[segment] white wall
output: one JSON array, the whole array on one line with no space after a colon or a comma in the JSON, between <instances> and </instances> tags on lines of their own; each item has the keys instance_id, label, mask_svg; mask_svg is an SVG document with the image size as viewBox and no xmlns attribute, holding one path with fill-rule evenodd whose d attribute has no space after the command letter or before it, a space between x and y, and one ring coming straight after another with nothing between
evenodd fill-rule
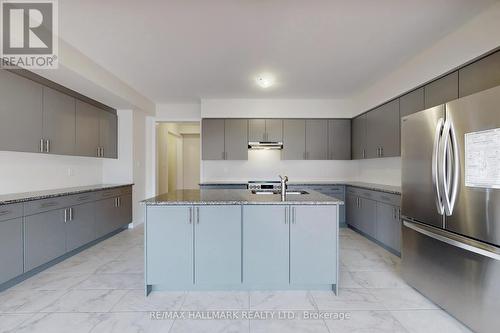
<instances>
[{"instance_id":1,"label":"white wall","mask_svg":"<svg viewBox=\"0 0 500 333\"><path fill-rule=\"evenodd\" d=\"M135 111L133 119L134 120L133 129L134 142L133 143L133 174L134 186L133 195L134 207L133 216L134 224L143 223L144 221L144 208L138 203L147 197L146 162L147 154L146 149L147 145L146 140L146 114L140 111Z\"/></svg>"},{"instance_id":2,"label":"white wall","mask_svg":"<svg viewBox=\"0 0 500 333\"><path fill-rule=\"evenodd\" d=\"M35 191L40 190L68 187L98 184L102 182L102 160L94 158L66 156L49 155L34 153L6 152L2 151L0 154L0 194Z\"/></svg>"},{"instance_id":3,"label":"white wall","mask_svg":"<svg viewBox=\"0 0 500 333\"><path fill-rule=\"evenodd\" d=\"M350 118L353 114L354 110L350 101L341 99L243 99L205 99L201 101L201 118L274 118Z\"/></svg>"}]
</instances>

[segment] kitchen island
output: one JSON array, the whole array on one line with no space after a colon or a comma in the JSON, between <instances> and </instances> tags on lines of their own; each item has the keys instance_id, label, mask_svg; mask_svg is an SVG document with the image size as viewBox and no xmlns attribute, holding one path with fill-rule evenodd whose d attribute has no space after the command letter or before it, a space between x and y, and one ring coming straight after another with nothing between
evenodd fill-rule
<instances>
[{"instance_id":1,"label":"kitchen island","mask_svg":"<svg viewBox=\"0 0 500 333\"><path fill-rule=\"evenodd\" d=\"M338 252L338 219L340 200L312 191L296 194L288 194L284 201L278 193L255 194L251 190L180 190L142 201L146 210L145 247L145 286L146 294L153 290L248 290L325 289L337 292L339 267Z\"/></svg>"}]
</instances>

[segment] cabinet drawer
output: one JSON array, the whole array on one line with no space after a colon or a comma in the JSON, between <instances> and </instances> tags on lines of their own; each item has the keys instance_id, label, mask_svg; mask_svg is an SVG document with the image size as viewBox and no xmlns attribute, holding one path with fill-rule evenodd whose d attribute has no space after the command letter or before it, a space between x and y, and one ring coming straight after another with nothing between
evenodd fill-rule
<instances>
[{"instance_id":1,"label":"cabinet drawer","mask_svg":"<svg viewBox=\"0 0 500 333\"><path fill-rule=\"evenodd\" d=\"M0 206L0 221L4 221L12 219L19 217L21 217L23 213L23 208L22 203L18 203L20 204L16 204L4 205Z\"/></svg>"},{"instance_id":2,"label":"cabinet drawer","mask_svg":"<svg viewBox=\"0 0 500 333\"><path fill-rule=\"evenodd\" d=\"M378 192L377 191L375 200L395 206L399 207L401 203L401 197L398 195L382 192Z\"/></svg>"},{"instance_id":3,"label":"cabinet drawer","mask_svg":"<svg viewBox=\"0 0 500 333\"><path fill-rule=\"evenodd\" d=\"M67 200L68 200L68 204L72 206L81 204L91 202L96 200L96 193L94 192L85 192L87 193L82 193L69 196Z\"/></svg>"},{"instance_id":4,"label":"cabinet drawer","mask_svg":"<svg viewBox=\"0 0 500 333\"><path fill-rule=\"evenodd\" d=\"M24 210L25 214L23 215L27 216L44 212L52 210L59 209L70 206L70 201L69 203L68 197L58 197L56 198L51 198L33 201L25 203Z\"/></svg>"},{"instance_id":5,"label":"cabinet drawer","mask_svg":"<svg viewBox=\"0 0 500 333\"><path fill-rule=\"evenodd\" d=\"M119 188L120 194L121 195L125 195L132 194L132 187L130 186L125 187Z\"/></svg>"},{"instance_id":6,"label":"cabinet drawer","mask_svg":"<svg viewBox=\"0 0 500 333\"><path fill-rule=\"evenodd\" d=\"M116 197L120 196L121 192L120 189L109 189L111 190L106 190L100 191L96 193L96 200L106 199L109 198Z\"/></svg>"}]
</instances>

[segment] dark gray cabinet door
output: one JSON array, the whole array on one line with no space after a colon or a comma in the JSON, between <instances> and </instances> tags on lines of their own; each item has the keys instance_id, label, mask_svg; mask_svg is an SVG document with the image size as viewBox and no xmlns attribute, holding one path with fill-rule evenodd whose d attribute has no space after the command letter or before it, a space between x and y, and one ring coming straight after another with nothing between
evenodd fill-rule
<instances>
[{"instance_id":1,"label":"dark gray cabinet door","mask_svg":"<svg viewBox=\"0 0 500 333\"><path fill-rule=\"evenodd\" d=\"M15 219L4 221L0 221L0 284L1 284L23 273L23 246L22 223L22 218Z\"/></svg>"},{"instance_id":2,"label":"dark gray cabinet door","mask_svg":"<svg viewBox=\"0 0 500 333\"><path fill-rule=\"evenodd\" d=\"M496 52L459 70L459 97L463 97L469 95L500 85L500 52Z\"/></svg>"},{"instance_id":3,"label":"dark gray cabinet door","mask_svg":"<svg viewBox=\"0 0 500 333\"><path fill-rule=\"evenodd\" d=\"M306 145L306 131L305 120L299 119L287 119L283 121L283 141L282 160L301 160L305 159Z\"/></svg>"},{"instance_id":4,"label":"dark gray cabinet door","mask_svg":"<svg viewBox=\"0 0 500 333\"><path fill-rule=\"evenodd\" d=\"M425 91L425 109L430 108L435 106L440 105L458 98L458 70L428 84L424 87Z\"/></svg>"},{"instance_id":5,"label":"dark gray cabinet door","mask_svg":"<svg viewBox=\"0 0 500 333\"><path fill-rule=\"evenodd\" d=\"M132 222L132 209L133 203L132 198L132 194L125 194L127 195L123 195L120 197L119 206L119 217L117 226L117 229L126 226Z\"/></svg>"},{"instance_id":6,"label":"dark gray cabinet door","mask_svg":"<svg viewBox=\"0 0 500 333\"><path fill-rule=\"evenodd\" d=\"M201 133L202 131L202 160L224 160L225 158L224 136L225 130L225 123L224 119L203 119Z\"/></svg>"},{"instance_id":7,"label":"dark gray cabinet door","mask_svg":"<svg viewBox=\"0 0 500 333\"><path fill-rule=\"evenodd\" d=\"M227 160L248 160L248 121L245 119L226 119L225 122L225 136L224 134L225 158Z\"/></svg>"},{"instance_id":8,"label":"dark gray cabinet door","mask_svg":"<svg viewBox=\"0 0 500 333\"><path fill-rule=\"evenodd\" d=\"M116 221L119 217L119 209L117 205L116 197L98 201L95 203L96 215L95 226L96 234L96 238L101 237L115 230L116 228Z\"/></svg>"},{"instance_id":9,"label":"dark gray cabinet door","mask_svg":"<svg viewBox=\"0 0 500 333\"><path fill-rule=\"evenodd\" d=\"M283 121L280 119L266 119L266 140L272 142L279 142L283 141Z\"/></svg>"},{"instance_id":10,"label":"dark gray cabinet door","mask_svg":"<svg viewBox=\"0 0 500 333\"><path fill-rule=\"evenodd\" d=\"M387 157L400 156L400 128L399 105L399 100L394 100L367 113L367 119L366 126L367 130L366 145L366 157L368 158Z\"/></svg>"},{"instance_id":11,"label":"dark gray cabinet door","mask_svg":"<svg viewBox=\"0 0 500 333\"><path fill-rule=\"evenodd\" d=\"M423 87L406 94L400 98L400 117L404 117L417 112L421 111L425 109L424 89Z\"/></svg>"},{"instance_id":12,"label":"dark gray cabinet door","mask_svg":"<svg viewBox=\"0 0 500 333\"><path fill-rule=\"evenodd\" d=\"M366 114L353 118L352 123L352 131L351 135L352 139L352 159L361 159L365 158L366 154Z\"/></svg>"},{"instance_id":13,"label":"dark gray cabinet door","mask_svg":"<svg viewBox=\"0 0 500 333\"><path fill-rule=\"evenodd\" d=\"M40 141L42 137L42 86L34 82L4 70L0 70L0 150L30 152L40 152Z\"/></svg>"},{"instance_id":14,"label":"dark gray cabinet door","mask_svg":"<svg viewBox=\"0 0 500 333\"><path fill-rule=\"evenodd\" d=\"M44 86L43 91L43 138L49 141L48 152L53 154L72 155L75 153L76 136L76 99L72 97L50 88Z\"/></svg>"},{"instance_id":15,"label":"dark gray cabinet door","mask_svg":"<svg viewBox=\"0 0 500 333\"><path fill-rule=\"evenodd\" d=\"M117 115L113 114L113 113L101 110L100 112L99 125L99 147L101 147L103 155L102 157L109 158L117 158L117 138L118 132Z\"/></svg>"},{"instance_id":16,"label":"dark gray cabinet door","mask_svg":"<svg viewBox=\"0 0 500 333\"><path fill-rule=\"evenodd\" d=\"M324 160L328 159L328 121L323 119L318 119L312 120L308 119L306 122L306 159L311 160Z\"/></svg>"},{"instance_id":17,"label":"dark gray cabinet door","mask_svg":"<svg viewBox=\"0 0 500 333\"><path fill-rule=\"evenodd\" d=\"M360 202L360 209L359 230L370 236L374 238L376 237L376 210L377 202L369 199L363 198L359 198Z\"/></svg>"},{"instance_id":18,"label":"dark gray cabinet door","mask_svg":"<svg viewBox=\"0 0 500 333\"><path fill-rule=\"evenodd\" d=\"M66 237L64 215L64 209L61 210L55 210L29 216L24 218L25 262L25 272L26 272L48 262L66 253Z\"/></svg>"},{"instance_id":19,"label":"dark gray cabinet door","mask_svg":"<svg viewBox=\"0 0 500 333\"><path fill-rule=\"evenodd\" d=\"M351 226L358 229L359 228L359 224L358 222L359 218L358 203L358 197L354 195L350 194L346 194L346 223Z\"/></svg>"},{"instance_id":20,"label":"dark gray cabinet door","mask_svg":"<svg viewBox=\"0 0 500 333\"><path fill-rule=\"evenodd\" d=\"M95 226L96 218L95 205L94 201L89 203L83 204L71 207L72 211L71 215L72 219L67 222L65 226L66 228L66 248L67 252L71 251L92 241L95 239Z\"/></svg>"},{"instance_id":21,"label":"dark gray cabinet door","mask_svg":"<svg viewBox=\"0 0 500 333\"><path fill-rule=\"evenodd\" d=\"M79 100L76 100L76 155L85 156L97 157L97 150L99 146L100 118L101 118L100 114L102 111L94 106Z\"/></svg>"},{"instance_id":22,"label":"dark gray cabinet door","mask_svg":"<svg viewBox=\"0 0 500 333\"><path fill-rule=\"evenodd\" d=\"M351 160L351 120L347 119L335 119L328 121L328 159L335 160Z\"/></svg>"},{"instance_id":23,"label":"dark gray cabinet door","mask_svg":"<svg viewBox=\"0 0 500 333\"><path fill-rule=\"evenodd\" d=\"M266 141L266 120L264 119L249 119L248 122L248 141L253 142Z\"/></svg>"},{"instance_id":24,"label":"dark gray cabinet door","mask_svg":"<svg viewBox=\"0 0 500 333\"><path fill-rule=\"evenodd\" d=\"M399 207L394 206L379 202L377 204L377 216L376 218L377 222L376 239L382 243L400 253L401 233L401 225L399 217Z\"/></svg>"}]
</instances>

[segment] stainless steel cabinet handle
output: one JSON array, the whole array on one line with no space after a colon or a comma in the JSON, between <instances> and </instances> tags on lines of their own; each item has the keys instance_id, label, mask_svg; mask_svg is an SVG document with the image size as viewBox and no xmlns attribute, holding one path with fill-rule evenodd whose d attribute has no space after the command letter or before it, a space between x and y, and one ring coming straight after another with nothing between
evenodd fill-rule
<instances>
[{"instance_id":1,"label":"stainless steel cabinet handle","mask_svg":"<svg viewBox=\"0 0 500 333\"><path fill-rule=\"evenodd\" d=\"M73 221L73 208L71 208L73 207L69 208L69 221Z\"/></svg>"},{"instance_id":2,"label":"stainless steel cabinet handle","mask_svg":"<svg viewBox=\"0 0 500 333\"><path fill-rule=\"evenodd\" d=\"M44 138L40 139L40 147L39 145L40 152L42 152L43 154L44 150L44 139L42 139Z\"/></svg>"},{"instance_id":3,"label":"stainless steel cabinet handle","mask_svg":"<svg viewBox=\"0 0 500 333\"><path fill-rule=\"evenodd\" d=\"M384 155L383 147L381 147L380 150L380 157L383 157Z\"/></svg>"},{"instance_id":4,"label":"stainless steel cabinet handle","mask_svg":"<svg viewBox=\"0 0 500 333\"><path fill-rule=\"evenodd\" d=\"M50 152L50 140L48 139L46 140L45 141L45 152L48 153Z\"/></svg>"},{"instance_id":5,"label":"stainless steel cabinet handle","mask_svg":"<svg viewBox=\"0 0 500 333\"><path fill-rule=\"evenodd\" d=\"M67 223L68 219L68 210L66 209L64 209L64 223Z\"/></svg>"},{"instance_id":6,"label":"stainless steel cabinet handle","mask_svg":"<svg viewBox=\"0 0 500 333\"><path fill-rule=\"evenodd\" d=\"M200 222L200 220L199 207L196 207L196 216L197 224L201 223Z\"/></svg>"},{"instance_id":7,"label":"stainless steel cabinet handle","mask_svg":"<svg viewBox=\"0 0 500 333\"><path fill-rule=\"evenodd\" d=\"M193 214L192 210L192 207L189 207L188 216L189 214L189 224L192 224L192 212Z\"/></svg>"},{"instance_id":8,"label":"stainless steel cabinet handle","mask_svg":"<svg viewBox=\"0 0 500 333\"><path fill-rule=\"evenodd\" d=\"M96 155L98 157L100 157L100 148L98 147L95 149L97 150Z\"/></svg>"},{"instance_id":9,"label":"stainless steel cabinet handle","mask_svg":"<svg viewBox=\"0 0 500 333\"><path fill-rule=\"evenodd\" d=\"M101 157L104 157L104 147L101 147Z\"/></svg>"},{"instance_id":10,"label":"stainless steel cabinet handle","mask_svg":"<svg viewBox=\"0 0 500 333\"><path fill-rule=\"evenodd\" d=\"M363 151L362 157L365 158L366 158L366 151L364 148Z\"/></svg>"}]
</instances>

